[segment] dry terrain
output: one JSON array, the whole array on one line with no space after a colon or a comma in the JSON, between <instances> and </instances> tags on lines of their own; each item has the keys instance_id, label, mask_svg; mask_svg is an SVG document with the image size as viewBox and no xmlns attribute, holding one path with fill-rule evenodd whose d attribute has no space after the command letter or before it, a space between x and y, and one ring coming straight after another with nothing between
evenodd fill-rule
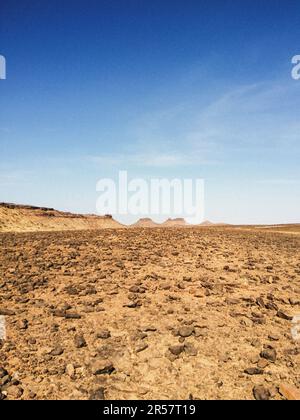
<instances>
[{"instance_id":1,"label":"dry terrain","mask_svg":"<svg viewBox=\"0 0 300 420\"><path fill-rule=\"evenodd\" d=\"M292 317L300 313L300 268L299 253L300 239L298 226L285 228L242 227L158 228L114 229L0 234L0 315L6 322L7 338L0 342L0 399L204 399L290 399L299 397L300 379L300 342L291 337Z\"/></svg>"},{"instance_id":2,"label":"dry terrain","mask_svg":"<svg viewBox=\"0 0 300 420\"><path fill-rule=\"evenodd\" d=\"M91 229L119 228L123 226L112 218L110 215L105 216L89 215L75 214L59 211L52 208L48 208L33 206L29 206L4 203L0 203L0 232L25 232L48 231L82 230Z\"/></svg>"}]
</instances>

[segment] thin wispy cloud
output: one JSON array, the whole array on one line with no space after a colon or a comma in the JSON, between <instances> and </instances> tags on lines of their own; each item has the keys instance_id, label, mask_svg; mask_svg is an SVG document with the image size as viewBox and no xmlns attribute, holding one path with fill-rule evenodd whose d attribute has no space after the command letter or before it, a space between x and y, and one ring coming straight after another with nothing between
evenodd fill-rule
<instances>
[{"instance_id":1,"label":"thin wispy cloud","mask_svg":"<svg viewBox=\"0 0 300 420\"><path fill-rule=\"evenodd\" d=\"M28 171L14 171L12 172L0 172L0 187L10 187L19 186L22 184L27 183L29 182L28 175L31 173Z\"/></svg>"},{"instance_id":2,"label":"thin wispy cloud","mask_svg":"<svg viewBox=\"0 0 300 420\"><path fill-rule=\"evenodd\" d=\"M119 166L124 165L129 165L135 167L152 167L163 168L184 166L197 165L217 165L218 161L206 160L194 154L166 153L153 154L118 154L90 156L85 157L87 161L97 164L107 166L115 165Z\"/></svg>"},{"instance_id":3,"label":"thin wispy cloud","mask_svg":"<svg viewBox=\"0 0 300 420\"><path fill-rule=\"evenodd\" d=\"M299 140L300 124L295 118L295 110L284 106L288 98L294 96L293 88L276 81L265 83L259 83L236 87L222 93L217 97L213 98L205 105L195 102L191 105L184 102L143 115L139 120L134 122L135 127L139 127L133 133L133 139L128 148L144 149L148 155L154 150L167 154L171 151L183 156L191 154L191 162L194 155L201 156L203 161L213 161L222 159L224 154L228 153L232 150L255 149L272 147L294 147ZM190 159L182 159L188 162Z\"/></svg>"},{"instance_id":4,"label":"thin wispy cloud","mask_svg":"<svg viewBox=\"0 0 300 420\"><path fill-rule=\"evenodd\" d=\"M300 179L261 179L263 180L258 180L257 183L260 184L270 186L293 186L300 185Z\"/></svg>"},{"instance_id":5,"label":"thin wispy cloud","mask_svg":"<svg viewBox=\"0 0 300 420\"><path fill-rule=\"evenodd\" d=\"M44 21L29 31L25 24L33 11L28 8L12 18L2 41L10 57L11 77L1 84L0 147L1 160L0 181L2 197L17 201L40 202L41 198L56 207L67 207L72 200L73 209L85 207L85 211L92 211L95 203L95 184L100 177L112 177L120 169L127 169L132 176L201 177L207 181L207 218L224 219L219 213L220 209L230 222L250 220L248 203L255 203L267 221L270 213L279 218L286 214L293 218L299 206L300 117L300 82L291 78L291 56L298 53L299 37L298 13L285 6L286 19L282 20L282 13L268 13L268 26L263 18L254 21L255 30L248 31L249 13L241 6L241 19L233 19L232 8L218 6L219 18L214 7L208 8L195 2L199 15L186 8L183 20L172 7L160 18L139 9L138 20L114 10L115 21L110 16L99 25L103 12L88 10L86 15L92 22L87 32L78 33L78 45L90 45L82 50L80 59L74 66L74 54L70 53L68 34L73 32L72 19L68 19L66 30L58 36L52 21ZM27 59L32 65L25 69L18 39L32 46ZM283 212L278 211L276 186L285 195ZM49 46L43 51L38 40L43 38L46 29ZM271 207L260 205L262 197L267 197ZM25 177L21 173L31 169L34 173ZM283 29L278 43L278 28L281 24ZM241 194L252 195L241 201ZM15 170L20 171L21 177L13 175ZM122 14L122 25L117 17ZM238 209L241 202L248 204ZM211 25L212 18L217 25Z\"/></svg>"}]
</instances>

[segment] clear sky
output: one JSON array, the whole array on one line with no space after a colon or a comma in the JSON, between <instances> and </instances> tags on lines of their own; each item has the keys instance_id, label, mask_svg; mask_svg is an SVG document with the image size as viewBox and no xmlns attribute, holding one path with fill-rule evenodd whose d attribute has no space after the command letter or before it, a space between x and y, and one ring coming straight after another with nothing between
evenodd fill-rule
<instances>
[{"instance_id":1,"label":"clear sky","mask_svg":"<svg viewBox=\"0 0 300 420\"><path fill-rule=\"evenodd\" d=\"M84 0L2 0L0 6L0 53L7 59L7 80L0 80L0 201L37 204L78 212L95 212L97 180L102 177L116 177L119 169L127 169L130 177L196 177L206 179L206 219L236 223L267 223L300 222L300 80L291 79L292 57L300 52L300 2L296 0L242 0L197 0Z\"/></svg>"}]
</instances>

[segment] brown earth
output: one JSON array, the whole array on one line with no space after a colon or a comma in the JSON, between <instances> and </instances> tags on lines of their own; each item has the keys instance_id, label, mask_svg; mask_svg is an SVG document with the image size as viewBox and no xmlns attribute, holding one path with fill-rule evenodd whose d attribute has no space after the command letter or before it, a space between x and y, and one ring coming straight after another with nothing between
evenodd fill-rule
<instances>
[{"instance_id":1,"label":"brown earth","mask_svg":"<svg viewBox=\"0 0 300 420\"><path fill-rule=\"evenodd\" d=\"M68 212L59 211L52 208L41 207L28 205L21 205L9 203L0 203L0 232L21 232L52 231L89 230L96 230L108 228L123 228L128 227L132 228L169 227L189 227L194 226L189 224L182 218L168 219L162 223L156 223L150 218L141 218L135 223L128 226L124 225L113 219L111 215L102 216L85 214L76 214ZM216 226L225 224L215 224L206 220L198 226Z\"/></svg>"},{"instance_id":2,"label":"brown earth","mask_svg":"<svg viewBox=\"0 0 300 420\"><path fill-rule=\"evenodd\" d=\"M280 232L258 227L224 227L136 229L114 229L82 231L37 233L0 233L0 314L6 322L7 338L0 343L0 399L188 399L292 399L300 386L300 343L291 337L292 316L300 314L300 291L299 232L297 226Z\"/></svg>"},{"instance_id":3,"label":"brown earth","mask_svg":"<svg viewBox=\"0 0 300 420\"><path fill-rule=\"evenodd\" d=\"M115 228L124 227L109 215L105 216L90 215L74 214L60 211L50 208L12 204L6 203L0 203L0 232L23 232L46 231L80 230L93 229Z\"/></svg>"}]
</instances>

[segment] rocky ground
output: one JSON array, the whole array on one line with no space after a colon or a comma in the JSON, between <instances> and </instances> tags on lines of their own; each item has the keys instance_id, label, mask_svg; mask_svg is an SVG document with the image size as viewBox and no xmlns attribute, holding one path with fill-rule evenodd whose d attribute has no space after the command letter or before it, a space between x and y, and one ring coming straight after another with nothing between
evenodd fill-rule
<instances>
[{"instance_id":1,"label":"rocky ground","mask_svg":"<svg viewBox=\"0 0 300 420\"><path fill-rule=\"evenodd\" d=\"M251 399L274 399L295 398L300 387L300 342L293 339L291 333L292 317L300 314L300 263L299 258L300 238L298 234L264 230L216 227L212 228L171 229L123 229L94 231L0 234L0 317L6 324L7 340L0 340L0 399Z\"/></svg>"},{"instance_id":2,"label":"rocky ground","mask_svg":"<svg viewBox=\"0 0 300 420\"><path fill-rule=\"evenodd\" d=\"M118 228L125 227L108 215L101 216L84 214L76 214L68 212L59 211L52 208L41 207L26 205L21 205L9 203L0 203L0 232L14 232L59 231L82 230L96 230L110 228Z\"/></svg>"}]
</instances>

